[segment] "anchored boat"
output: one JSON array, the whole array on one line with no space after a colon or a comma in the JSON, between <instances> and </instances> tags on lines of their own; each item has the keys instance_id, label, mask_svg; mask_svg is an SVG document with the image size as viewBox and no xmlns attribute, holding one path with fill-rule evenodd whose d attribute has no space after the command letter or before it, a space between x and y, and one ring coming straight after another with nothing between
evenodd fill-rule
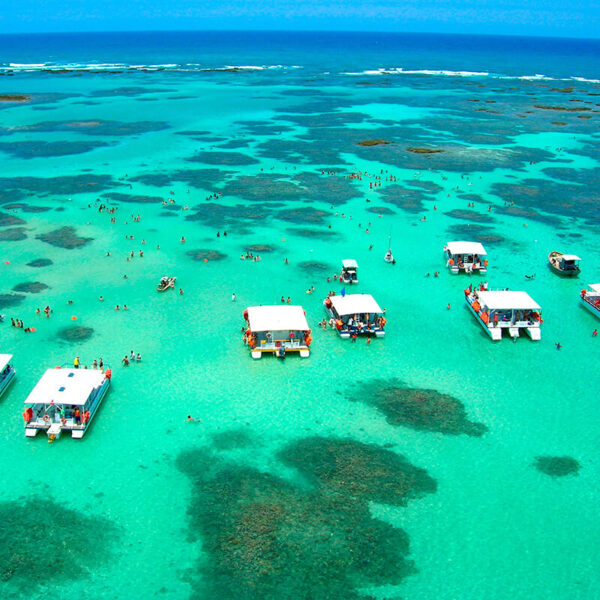
<instances>
[{"instance_id":1,"label":"anchored boat","mask_svg":"<svg viewBox=\"0 0 600 600\"><path fill-rule=\"evenodd\" d=\"M176 280L176 277L170 277L164 276L166 277L162 277L157 287L157 292L163 292L169 289L174 289L175 284Z\"/></svg>"},{"instance_id":2,"label":"anchored boat","mask_svg":"<svg viewBox=\"0 0 600 600\"><path fill-rule=\"evenodd\" d=\"M444 252L447 267L452 274L457 274L461 272L469 274L475 272L479 274L483 274L487 273L488 260L484 258L487 254L482 244L478 242L458 241L453 242L448 242L444 248Z\"/></svg>"},{"instance_id":3,"label":"anchored boat","mask_svg":"<svg viewBox=\"0 0 600 600\"><path fill-rule=\"evenodd\" d=\"M27 437L35 437L40 430L46 431L50 442L60 437L63 431L71 432L72 438L81 439L88 429L94 416L109 388L112 373L109 368L105 371L92 369L65 369L58 367L46 371L25 401L26 408L23 414L25 422L25 433Z\"/></svg>"},{"instance_id":4,"label":"anchored boat","mask_svg":"<svg viewBox=\"0 0 600 600\"><path fill-rule=\"evenodd\" d=\"M388 239L388 250L384 256L384 260L386 263L390 263L395 264L395 260L392 253L391 246L391 236L389 236Z\"/></svg>"},{"instance_id":5,"label":"anchored boat","mask_svg":"<svg viewBox=\"0 0 600 600\"><path fill-rule=\"evenodd\" d=\"M343 296L328 296L324 301L325 310L335 321L335 327L342 338L356 337L358 335L373 335L377 337L382 337L386 334L384 328L387 322L383 311L373 297L368 294L347 294Z\"/></svg>"},{"instance_id":6,"label":"anchored boat","mask_svg":"<svg viewBox=\"0 0 600 600\"><path fill-rule=\"evenodd\" d=\"M6 354L0 354L0 398L15 378L16 372L10 363L10 362L14 355Z\"/></svg>"},{"instance_id":7,"label":"anchored boat","mask_svg":"<svg viewBox=\"0 0 600 600\"><path fill-rule=\"evenodd\" d=\"M600 318L600 283L596 284L589 284L589 290L585 289L581 289L580 297L581 301L585 307L598 317Z\"/></svg>"},{"instance_id":8,"label":"anchored boat","mask_svg":"<svg viewBox=\"0 0 600 600\"><path fill-rule=\"evenodd\" d=\"M559 275L567 277L575 277L579 275L580 271L579 262L581 259L575 255L564 254L556 251L551 251L548 256L549 266L553 272Z\"/></svg>"},{"instance_id":9,"label":"anchored boat","mask_svg":"<svg viewBox=\"0 0 600 600\"><path fill-rule=\"evenodd\" d=\"M524 291L480 291L476 290L470 291L466 289L465 294L467 305L483 328L494 341L501 340L503 331L507 330L512 338L518 338L521 330L525 330L532 340L541 340L541 307Z\"/></svg>"},{"instance_id":10,"label":"anchored boat","mask_svg":"<svg viewBox=\"0 0 600 600\"><path fill-rule=\"evenodd\" d=\"M249 346L252 358L260 359L264 353L271 353L282 359L289 352L298 352L303 359L310 355L310 346L312 341L311 332L302 306L288 305L274 305L272 306L256 306L247 308L243 314L247 324L243 339L244 343Z\"/></svg>"},{"instance_id":11,"label":"anchored boat","mask_svg":"<svg viewBox=\"0 0 600 600\"><path fill-rule=\"evenodd\" d=\"M356 260L352 259L342 259L342 265L341 278L344 283L349 284L358 283L357 271L358 267Z\"/></svg>"}]
</instances>

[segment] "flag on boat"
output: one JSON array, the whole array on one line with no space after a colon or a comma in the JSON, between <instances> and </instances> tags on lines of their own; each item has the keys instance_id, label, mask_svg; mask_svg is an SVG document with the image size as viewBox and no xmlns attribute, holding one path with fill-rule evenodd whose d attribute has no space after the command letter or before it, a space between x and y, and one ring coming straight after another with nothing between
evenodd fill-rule
<instances>
[{"instance_id":1,"label":"flag on boat","mask_svg":"<svg viewBox=\"0 0 600 600\"><path fill-rule=\"evenodd\" d=\"M345 287L341 289L340 294L343 298L346 294L346 292Z\"/></svg>"}]
</instances>

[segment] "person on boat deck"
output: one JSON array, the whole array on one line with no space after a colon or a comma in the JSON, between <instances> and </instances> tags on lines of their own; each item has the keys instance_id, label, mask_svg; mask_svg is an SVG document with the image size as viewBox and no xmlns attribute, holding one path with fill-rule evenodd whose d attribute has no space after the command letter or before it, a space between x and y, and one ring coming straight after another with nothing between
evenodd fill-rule
<instances>
[{"instance_id":1,"label":"person on boat deck","mask_svg":"<svg viewBox=\"0 0 600 600\"><path fill-rule=\"evenodd\" d=\"M79 408L76 408L74 412L74 420L77 425L79 425L81 420L81 414Z\"/></svg>"}]
</instances>

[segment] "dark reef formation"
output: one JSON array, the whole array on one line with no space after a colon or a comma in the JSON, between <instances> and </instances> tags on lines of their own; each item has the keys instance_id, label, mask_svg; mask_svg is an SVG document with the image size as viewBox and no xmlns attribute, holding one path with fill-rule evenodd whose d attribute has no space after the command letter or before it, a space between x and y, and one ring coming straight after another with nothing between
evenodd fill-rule
<instances>
[{"instance_id":1,"label":"dark reef formation","mask_svg":"<svg viewBox=\"0 0 600 600\"><path fill-rule=\"evenodd\" d=\"M27 266L35 268L41 268L52 265L53 261L51 259L43 258L39 258L31 261L27 263Z\"/></svg>"},{"instance_id":2,"label":"dark reef formation","mask_svg":"<svg viewBox=\"0 0 600 600\"><path fill-rule=\"evenodd\" d=\"M361 589L372 586L396 585L416 570L409 555L409 541L407 533L371 516L369 502L376 501L398 506L436 491L436 482L423 470L408 463L403 457L383 448L349 439L313 437L290 443L279 452L278 459L299 473L305 483L296 483L239 463L230 463L202 449L180 453L177 462L179 467L189 478L194 490L188 511L191 541L201 540L205 557L198 565L199 577L192 578L193 598L237 598L241 600L274 600L284 598L301 598L313 600L357 600L366 598Z\"/></svg>"},{"instance_id":3,"label":"dark reef formation","mask_svg":"<svg viewBox=\"0 0 600 600\"><path fill-rule=\"evenodd\" d=\"M217 250L205 249L199 249L186 252L186 255L192 258L192 260L200 262L217 261L225 259L227 255Z\"/></svg>"},{"instance_id":4,"label":"dark reef formation","mask_svg":"<svg viewBox=\"0 0 600 600\"><path fill-rule=\"evenodd\" d=\"M580 463L574 458L567 456L539 456L535 458L534 466L541 472L552 477L562 477L570 475L576 475L581 467Z\"/></svg>"},{"instance_id":5,"label":"dark reef formation","mask_svg":"<svg viewBox=\"0 0 600 600\"><path fill-rule=\"evenodd\" d=\"M12 289L16 292L39 293L44 290L49 288L49 286L43 283L39 282L24 282L14 286Z\"/></svg>"},{"instance_id":6,"label":"dark reef formation","mask_svg":"<svg viewBox=\"0 0 600 600\"><path fill-rule=\"evenodd\" d=\"M0 502L0 588L11 589L32 598L41 586L63 585L71 581L85 579L88 574L109 561L112 554L112 547L120 535L116 527L110 520L98 515L91 515L87 511L73 510L46 497L31 497L25 500ZM35 526L35 515L43 515L44 526Z\"/></svg>"},{"instance_id":7,"label":"dark reef formation","mask_svg":"<svg viewBox=\"0 0 600 600\"><path fill-rule=\"evenodd\" d=\"M365 382L359 385L357 390L353 390L350 395L351 400L362 402L375 408L386 416L387 422L395 426L405 426L415 430L437 432L448 435L456 435L481 436L489 429L483 424L475 422L469 420L463 404L457 399L432 389L410 388L395 378L388 380L373 380Z\"/></svg>"},{"instance_id":8,"label":"dark reef formation","mask_svg":"<svg viewBox=\"0 0 600 600\"><path fill-rule=\"evenodd\" d=\"M76 326L71 326L60 329L57 334L58 338L64 341L71 343L77 343L85 341L89 339L93 336L94 331L92 327Z\"/></svg>"},{"instance_id":9,"label":"dark reef formation","mask_svg":"<svg viewBox=\"0 0 600 600\"><path fill-rule=\"evenodd\" d=\"M74 227L70 226L65 226L63 227L44 234L39 234L35 238L56 247L64 248L69 250L82 247L93 241L93 238L87 238L78 236Z\"/></svg>"}]
</instances>

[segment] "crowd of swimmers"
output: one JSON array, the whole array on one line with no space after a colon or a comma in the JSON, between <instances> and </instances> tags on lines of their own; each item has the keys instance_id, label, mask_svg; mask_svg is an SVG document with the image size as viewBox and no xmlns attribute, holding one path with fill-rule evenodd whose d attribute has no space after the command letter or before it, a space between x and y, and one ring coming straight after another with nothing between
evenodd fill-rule
<instances>
[{"instance_id":1,"label":"crowd of swimmers","mask_svg":"<svg viewBox=\"0 0 600 600\"><path fill-rule=\"evenodd\" d=\"M140 352L136 353L132 350L131 349L129 356L125 355L122 361L123 366L129 366L129 364L136 362L142 362L142 357Z\"/></svg>"}]
</instances>

